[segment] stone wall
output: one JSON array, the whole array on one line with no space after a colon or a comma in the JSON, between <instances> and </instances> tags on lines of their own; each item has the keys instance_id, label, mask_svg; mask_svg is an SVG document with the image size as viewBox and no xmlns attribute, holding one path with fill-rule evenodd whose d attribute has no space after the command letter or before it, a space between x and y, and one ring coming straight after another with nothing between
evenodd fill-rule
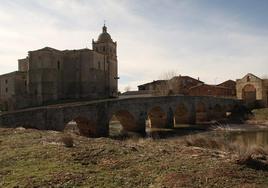
<instances>
[{"instance_id":1,"label":"stone wall","mask_svg":"<svg viewBox=\"0 0 268 188\"><path fill-rule=\"evenodd\" d=\"M70 121L76 121L82 135L96 137L109 135L109 122L112 118L115 115L122 125L124 130L144 134L146 126L146 120L151 121L151 127L170 128L174 128L174 123L185 123L192 124L206 122L212 120L219 120L225 117L227 112L240 105L239 100L210 97L173 96L166 96L164 97L151 97L120 99L108 99L97 102L85 102L56 105L29 109L5 113L0 114L0 127L17 127L21 126L46 130L53 130L62 131Z\"/></svg>"},{"instance_id":2,"label":"stone wall","mask_svg":"<svg viewBox=\"0 0 268 188\"><path fill-rule=\"evenodd\" d=\"M256 105L259 106L268 106L267 103L267 86L265 86L267 81L265 80L263 80L254 75L249 73L241 79L239 79L238 78L236 87L237 97L239 99L244 99L243 96L243 89L247 86L249 85L254 87L256 90Z\"/></svg>"},{"instance_id":3,"label":"stone wall","mask_svg":"<svg viewBox=\"0 0 268 188\"><path fill-rule=\"evenodd\" d=\"M213 85L202 84L202 85L195 86L189 89L189 95L194 96L210 96L227 97L235 97L233 93L233 90L230 88L225 87L221 86L217 86Z\"/></svg>"},{"instance_id":4,"label":"stone wall","mask_svg":"<svg viewBox=\"0 0 268 188\"><path fill-rule=\"evenodd\" d=\"M23 72L18 71L6 74L0 76L0 90L1 106L2 110L13 110L19 108L23 108L27 106L28 104L28 100L24 97L26 97L27 89L26 76L26 72Z\"/></svg>"},{"instance_id":5,"label":"stone wall","mask_svg":"<svg viewBox=\"0 0 268 188\"><path fill-rule=\"evenodd\" d=\"M106 26L103 26L103 32L95 43L93 40L93 50L88 49L72 50L66 50L62 51L48 47L33 51L30 51L25 59L18 59L18 66L19 72L24 72L23 79L22 79L16 74L11 73L6 75L3 75L0 84L0 96L1 106L10 106L14 109L58 103L61 101L82 99L91 100L113 97L117 96L118 81L117 62L117 57L116 53L117 43L112 40L110 35L107 32Z\"/></svg>"},{"instance_id":6,"label":"stone wall","mask_svg":"<svg viewBox=\"0 0 268 188\"><path fill-rule=\"evenodd\" d=\"M29 70L29 58L27 57L23 59L19 59L18 62L18 70L21 71L25 72Z\"/></svg>"}]
</instances>

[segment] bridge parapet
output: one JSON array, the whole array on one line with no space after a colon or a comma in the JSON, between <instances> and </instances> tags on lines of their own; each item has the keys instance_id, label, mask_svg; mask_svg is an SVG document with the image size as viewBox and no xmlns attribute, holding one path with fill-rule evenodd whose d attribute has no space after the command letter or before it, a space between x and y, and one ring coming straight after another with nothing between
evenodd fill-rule
<instances>
[{"instance_id":1,"label":"bridge parapet","mask_svg":"<svg viewBox=\"0 0 268 188\"><path fill-rule=\"evenodd\" d=\"M240 101L232 99L209 97L175 96L167 96L163 97L149 97L106 100L89 102L81 102L41 107L0 114L0 127L17 127L22 126L28 128L36 128L42 130L53 130L62 131L70 121L75 121L82 135L96 137L109 135L109 122L114 114L117 117L126 131L138 132L144 134L146 126L146 120L149 120L151 127L169 128L173 128L175 124L185 123L189 124L193 124L214 119L216 120L221 118L236 105L241 105Z\"/></svg>"}]
</instances>

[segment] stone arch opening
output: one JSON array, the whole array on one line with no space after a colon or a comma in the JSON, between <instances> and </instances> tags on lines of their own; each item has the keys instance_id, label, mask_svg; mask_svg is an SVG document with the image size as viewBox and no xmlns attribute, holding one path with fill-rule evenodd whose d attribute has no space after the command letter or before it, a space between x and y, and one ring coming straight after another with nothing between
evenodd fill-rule
<instances>
[{"instance_id":1,"label":"stone arch opening","mask_svg":"<svg viewBox=\"0 0 268 188\"><path fill-rule=\"evenodd\" d=\"M216 120L222 118L224 115L224 111L223 113L224 110L222 106L218 104L216 104L213 108L213 113L212 111L213 115L213 116Z\"/></svg>"},{"instance_id":2,"label":"stone arch opening","mask_svg":"<svg viewBox=\"0 0 268 188\"><path fill-rule=\"evenodd\" d=\"M113 115L112 116L109 122L109 134L112 136L116 136L122 133L123 127L121 123L118 118L117 118L115 114Z\"/></svg>"},{"instance_id":3,"label":"stone arch opening","mask_svg":"<svg viewBox=\"0 0 268 188\"><path fill-rule=\"evenodd\" d=\"M180 104L176 107L176 108L174 116L175 116L175 123L178 124L188 124L189 122L189 120L190 116L189 111L186 106L182 103Z\"/></svg>"},{"instance_id":4,"label":"stone arch opening","mask_svg":"<svg viewBox=\"0 0 268 188\"><path fill-rule=\"evenodd\" d=\"M137 124L134 115L127 110L118 110L120 111L116 111L112 116L109 123L110 127L110 130L116 126L117 130L117 132L125 131L128 132L135 132L139 130L140 129Z\"/></svg>"},{"instance_id":5,"label":"stone arch opening","mask_svg":"<svg viewBox=\"0 0 268 188\"><path fill-rule=\"evenodd\" d=\"M252 84L248 84L244 86L242 90L242 98L246 104L254 104L256 100L256 89Z\"/></svg>"},{"instance_id":6,"label":"stone arch opening","mask_svg":"<svg viewBox=\"0 0 268 188\"><path fill-rule=\"evenodd\" d=\"M163 109L162 111L162 108L158 106L151 108L148 113L148 123L150 128L163 128L168 127L167 122L167 115Z\"/></svg>"},{"instance_id":7,"label":"stone arch opening","mask_svg":"<svg viewBox=\"0 0 268 188\"><path fill-rule=\"evenodd\" d=\"M204 122L208 120L207 115L207 111L206 106L203 102L199 102L196 106L196 123L199 123Z\"/></svg>"},{"instance_id":8,"label":"stone arch opening","mask_svg":"<svg viewBox=\"0 0 268 188\"><path fill-rule=\"evenodd\" d=\"M83 117L76 117L70 121L65 125L64 132L69 132L79 134L83 136L92 137L96 136L97 134L97 126L96 122L87 118Z\"/></svg>"}]
</instances>

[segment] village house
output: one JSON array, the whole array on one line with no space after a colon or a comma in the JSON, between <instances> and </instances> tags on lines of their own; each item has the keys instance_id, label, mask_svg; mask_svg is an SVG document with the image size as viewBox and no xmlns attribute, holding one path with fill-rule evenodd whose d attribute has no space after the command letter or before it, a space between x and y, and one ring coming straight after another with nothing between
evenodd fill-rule
<instances>
[{"instance_id":1,"label":"village house","mask_svg":"<svg viewBox=\"0 0 268 188\"><path fill-rule=\"evenodd\" d=\"M268 79L262 79L250 73L249 73L240 79L237 79L236 84L237 82L236 86L237 98L243 100L248 106L255 107L268 107Z\"/></svg>"},{"instance_id":2,"label":"village house","mask_svg":"<svg viewBox=\"0 0 268 188\"><path fill-rule=\"evenodd\" d=\"M207 96L224 97L231 97L236 98L235 93L232 88L230 88L222 86L216 85L200 84L201 85L194 86L189 89L189 95L192 96Z\"/></svg>"},{"instance_id":3,"label":"village house","mask_svg":"<svg viewBox=\"0 0 268 188\"><path fill-rule=\"evenodd\" d=\"M152 94L159 95L172 95L177 94L188 95L189 93L189 88L196 85L203 83L203 82L197 79L187 76L183 76L179 75L181 76L175 76L173 77L169 80L158 80L144 84L138 86L138 90L141 91L146 90L151 91Z\"/></svg>"}]
</instances>

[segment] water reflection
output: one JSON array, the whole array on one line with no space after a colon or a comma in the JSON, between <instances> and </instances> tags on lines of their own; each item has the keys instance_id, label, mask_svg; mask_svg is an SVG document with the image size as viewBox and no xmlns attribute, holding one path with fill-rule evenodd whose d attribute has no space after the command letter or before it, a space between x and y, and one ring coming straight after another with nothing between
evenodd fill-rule
<instances>
[{"instance_id":1,"label":"water reflection","mask_svg":"<svg viewBox=\"0 0 268 188\"><path fill-rule=\"evenodd\" d=\"M208 137L224 137L226 140L239 145L243 145L248 147L251 146L257 146L268 147L268 130L253 130L233 131L230 129L218 131L214 131L210 130L208 126L204 125L176 125L174 129L168 129L154 128L154 129L147 127L146 129L147 137L149 137L155 139L181 138L184 138L184 136L193 135L204 135ZM116 123L112 123L111 125L110 123L110 135L113 137L122 134L121 129L122 131L122 127L120 124Z\"/></svg>"},{"instance_id":2,"label":"water reflection","mask_svg":"<svg viewBox=\"0 0 268 188\"><path fill-rule=\"evenodd\" d=\"M229 133L230 139L231 142L236 143L241 145L250 146L261 146L263 147L268 146L268 131L266 130L262 130L264 131L247 131L235 132L231 132Z\"/></svg>"}]
</instances>

